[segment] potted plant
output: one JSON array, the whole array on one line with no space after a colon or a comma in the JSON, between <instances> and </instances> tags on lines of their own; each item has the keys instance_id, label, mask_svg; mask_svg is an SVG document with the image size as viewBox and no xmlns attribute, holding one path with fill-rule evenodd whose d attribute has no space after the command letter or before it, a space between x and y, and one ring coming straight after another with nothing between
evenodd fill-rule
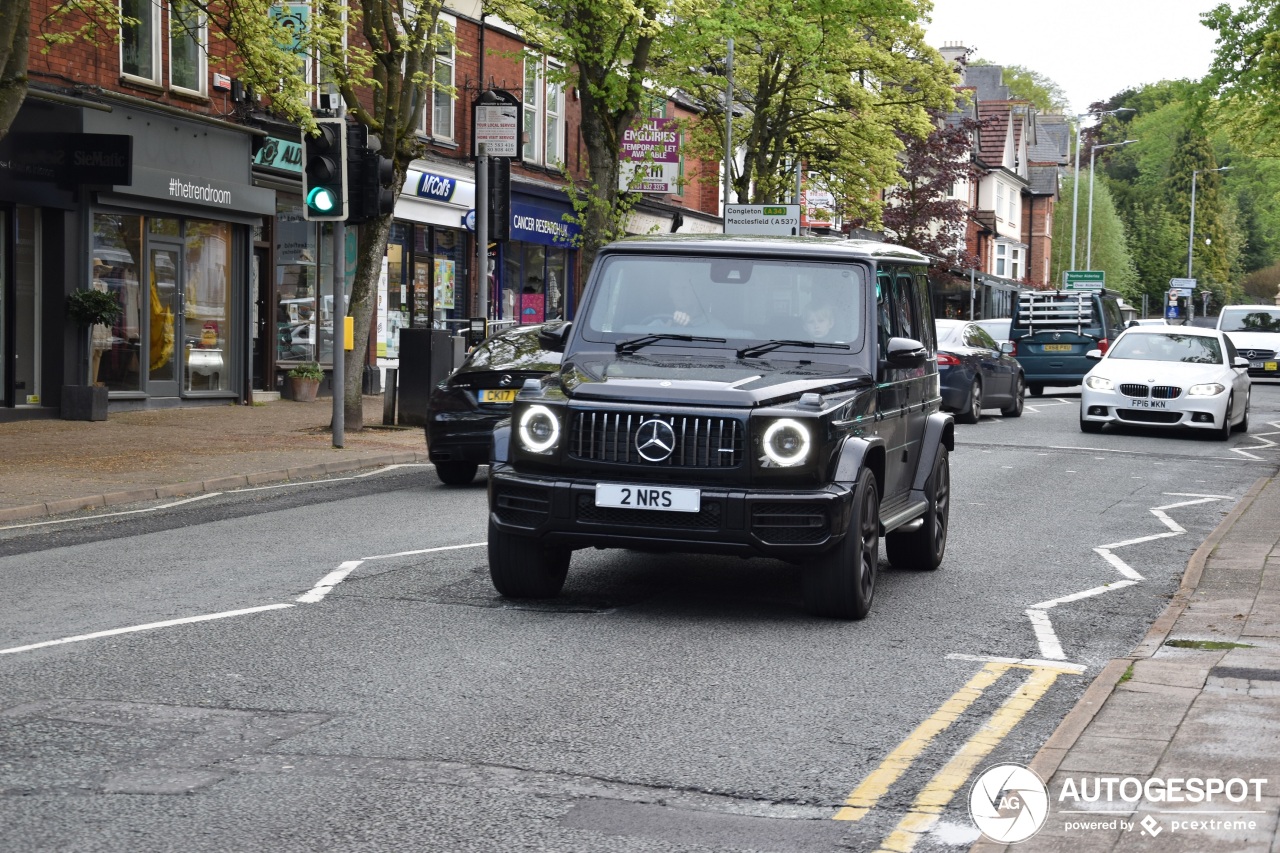
<instances>
[{"instance_id":1,"label":"potted plant","mask_svg":"<svg viewBox=\"0 0 1280 853\"><path fill-rule=\"evenodd\" d=\"M324 377L324 372L317 362L305 362L292 368L287 374L292 399L301 402L313 402L316 398L320 382Z\"/></svg>"},{"instance_id":2,"label":"potted plant","mask_svg":"<svg viewBox=\"0 0 1280 853\"><path fill-rule=\"evenodd\" d=\"M107 416L108 389L96 381L102 353L111 347L111 328L122 317L123 309L116 296L105 290L86 289L73 292L67 299L66 312L68 319L80 329L81 346L87 346L90 354L86 372L88 380L85 385L69 385L63 387L62 402L62 418L78 420L105 420Z\"/></svg>"}]
</instances>

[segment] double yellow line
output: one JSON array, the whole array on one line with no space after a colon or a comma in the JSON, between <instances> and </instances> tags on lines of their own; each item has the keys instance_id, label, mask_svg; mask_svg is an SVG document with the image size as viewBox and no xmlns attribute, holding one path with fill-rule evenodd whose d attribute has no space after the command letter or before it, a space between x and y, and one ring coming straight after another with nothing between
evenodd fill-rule
<instances>
[{"instance_id":1,"label":"double yellow line","mask_svg":"<svg viewBox=\"0 0 1280 853\"><path fill-rule=\"evenodd\" d=\"M910 853L919 838L934 827L943 811L980 763L1009 733L1044 695L1060 675L1067 673L1078 674L1079 667L1002 660L988 662L977 674L909 735L858 785L834 816L834 820L857 821L865 817L939 734L947 729L968 710L987 689L1011 669L1024 669L1030 672L1021 684L916 796L910 809L880 846L883 851Z\"/></svg>"}]
</instances>

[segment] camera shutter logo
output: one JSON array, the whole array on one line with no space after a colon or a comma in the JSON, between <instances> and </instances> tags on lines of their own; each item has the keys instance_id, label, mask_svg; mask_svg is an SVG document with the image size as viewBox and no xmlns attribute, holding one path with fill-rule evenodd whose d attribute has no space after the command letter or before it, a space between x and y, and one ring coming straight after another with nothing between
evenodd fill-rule
<instances>
[{"instance_id":1,"label":"camera shutter logo","mask_svg":"<svg viewBox=\"0 0 1280 853\"><path fill-rule=\"evenodd\" d=\"M992 840L1001 843L1016 843L1028 839L1041 829L1048 815L1049 805L1048 791L1042 780L1032 771L1020 765L1005 764L986 769L975 781L970 791L969 808L971 818L982 833Z\"/></svg>"},{"instance_id":2,"label":"camera shutter logo","mask_svg":"<svg viewBox=\"0 0 1280 853\"><path fill-rule=\"evenodd\" d=\"M675 434L673 429L667 422L657 419L650 419L641 424L636 432L635 445L638 453L645 460L651 462L662 462L670 457L674 448L675 440Z\"/></svg>"}]
</instances>

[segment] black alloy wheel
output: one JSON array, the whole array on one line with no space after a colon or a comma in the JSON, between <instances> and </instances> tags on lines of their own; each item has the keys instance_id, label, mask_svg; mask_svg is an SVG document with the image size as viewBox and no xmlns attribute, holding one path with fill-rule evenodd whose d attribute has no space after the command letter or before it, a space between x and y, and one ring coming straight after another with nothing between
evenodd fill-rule
<instances>
[{"instance_id":1,"label":"black alloy wheel","mask_svg":"<svg viewBox=\"0 0 1280 853\"><path fill-rule=\"evenodd\" d=\"M855 488L849 528L839 544L806 567L803 576L803 589L805 608L811 615L841 619L863 619L869 613L874 595L879 558L880 527L877 482L873 471L863 468Z\"/></svg>"},{"instance_id":2,"label":"black alloy wheel","mask_svg":"<svg viewBox=\"0 0 1280 853\"><path fill-rule=\"evenodd\" d=\"M964 409L956 413L956 422L968 424L973 424L979 421L982 409L982 387L981 380L975 378L969 394L967 405Z\"/></svg>"},{"instance_id":3,"label":"black alloy wheel","mask_svg":"<svg viewBox=\"0 0 1280 853\"><path fill-rule=\"evenodd\" d=\"M1014 392L1013 399L1008 407L1001 410L1001 416L1011 418L1021 416L1024 410L1025 400L1025 385L1022 374L1018 373L1015 378L1013 390Z\"/></svg>"},{"instance_id":4,"label":"black alloy wheel","mask_svg":"<svg viewBox=\"0 0 1280 853\"><path fill-rule=\"evenodd\" d=\"M949 452L945 446L940 446L929 481L926 486L929 504L919 529L909 532L891 532L886 535L885 540L888 559L895 567L930 571L935 570L941 565L944 556L949 526L950 493Z\"/></svg>"},{"instance_id":5,"label":"black alloy wheel","mask_svg":"<svg viewBox=\"0 0 1280 853\"><path fill-rule=\"evenodd\" d=\"M572 553L569 549L546 547L529 538L507 533L498 529L491 518L488 535L488 558L491 580L496 590L505 597L516 599L544 599L557 597L563 588Z\"/></svg>"}]
</instances>

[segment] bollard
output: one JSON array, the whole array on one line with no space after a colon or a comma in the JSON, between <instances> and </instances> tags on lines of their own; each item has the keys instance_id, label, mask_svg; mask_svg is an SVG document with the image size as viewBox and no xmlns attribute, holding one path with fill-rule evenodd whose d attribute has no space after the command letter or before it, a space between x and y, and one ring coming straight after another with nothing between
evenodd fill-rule
<instances>
[{"instance_id":1,"label":"bollard","mask_svg":"<svg viewBox=\"0 0 1280 853\"><path fill-rule=\"evenodd\" d=\"M395 425L396 401L396 394L398 373L398 369L387 367L386 371L384 392L383 425Z\"/></svg>"}]
</instances>

